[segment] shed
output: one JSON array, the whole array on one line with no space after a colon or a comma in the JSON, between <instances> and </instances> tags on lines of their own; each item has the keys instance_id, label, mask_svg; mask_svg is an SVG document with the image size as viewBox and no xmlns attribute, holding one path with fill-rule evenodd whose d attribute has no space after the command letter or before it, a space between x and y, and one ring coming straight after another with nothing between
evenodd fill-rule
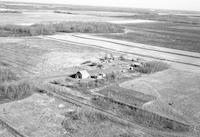
<instances>
[{"instance_id":1,"label":"shed","mask_svg":"<svg viewBox=\"0 0 200 137\"><path fill-rule=\"evenodd\" d=\"M80 71L79 71L75 74L75 78L84 79L86 79L90 77L90 75L86 70L82 70Z\"/></svg>"},{"instance_id":2,"label":"shed","mask_svg":"<svg viewBox=\"0 0 200 137\"><path fill-rule=\"evenodd\" d=\"M131 64L131 67L142 67L142 64L138 62L135 62Z\"/></svg>"}]
</instances>

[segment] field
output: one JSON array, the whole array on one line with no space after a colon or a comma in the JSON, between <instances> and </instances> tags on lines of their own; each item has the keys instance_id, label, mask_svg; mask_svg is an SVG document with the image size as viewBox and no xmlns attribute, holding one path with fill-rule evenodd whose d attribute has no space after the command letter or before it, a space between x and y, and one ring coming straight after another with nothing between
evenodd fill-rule
<instances>
[{"instance_id":1,"label":"field","mask_svg":"<svg viewBox=\"0 0 200 137\"><path fill-rule=\"evenodd\" d=\"M38 38L31 37L11 38L5 38L1 37L1 56L0 54L1 60L1 64L8 66L11 70L15 71L18 75L25 76L32 75L36 75L51 73L61 71L70 67L75 66L76 66L87 60L87 58L92 58L90 59L94 60L105 53L99 50L92 48L85 47L85 48L74 45L57 42L49 40L45 40ZM93 54L87 54L91 52L97 52ZM82 54L77 55L77 53L81 53Z\"/></svg>"},{"instance_id":2,"label":"field","mask_svg":"<svg viewBox=\"0 0 200 137\"><path fill-rule=\"evenodd\" d=\"M185 11L155 10L142 9L114 8L50 4L0 2L0 124L0 136L7 137L117 137L200 137L200 84L200 59L199 12Z\"/></svg>"},{"instance_id":3,"label":"field","mask_svg":"<svg viewBox=\"0 0 200 137\"><path fill-rule=\"evenodd\" d=\"M59 136L63 134L64 134L64 129L63 129L61 124L64 119L64 117L61 113L67 112L70 108L73 109L73 105L62 102L58 100L58 101L53 98L51 98L47 96L43 96L36 94L32 96L21 101L1 105L0 112L1 110L0 117L7 120L5 121L12 124L13 126L17 128L17 130L26 135L31 137L40 136L52 136L56 135ZM62 108L58 108L59 103L64 105L64 107ZM26 117L25 119L23 118Z\"/></svg>"},{"instance_id":4,"label":"field","mask_svg":"<svg viewBox=\"0 0 200 137\"><path fill-rule=\"evenodd\" d=\"M108 20L109 18L104 17L100 18L88 15L77 15L69 14L65 15L65 14L54 13L53 11L51 12L45 11L47 12L31 11L29 12L25 12L22 14L18 14L2 13L0 14L1 18L0 24L3 25L7 24L24 25L30 25L43 22L53 22L70 21L92 21L99 21Z\"/></svg>"},{"instance_id":5,"label":"field","mask_svg":"<svg viewBox=\"0 0 200 137\"><path fill-rule=\"evenodd\" d=\"M132 81L126 82L120 85L122 87L135 90L137 91L138 90L145 94L154 95L158 96L156 97L161 100L167 104L169 104L178 111L180 111L182 114L196 122L198 122L199 116L198 117L199 112L198 105L199 107L199 102L194 101L199 99L199 93L198 91L200 87L199 86L199 76L189 73L179 71L171 69L166 71L160 72L156 74L152 74L152 75L147 77L145 76L134 81ZM159 87L158 85L159 82ZM158 109L159 111L159 106Z\"/></svg>"},{"instance_id":6,"label":"field","mask_svg":"<svg viewBox=\"0 0 200 137\"><path fill-rule=\"evenodd\" d=\"M123 24L129 31L128 33L119 35L114 35L116 34L110 35L103 35L106 37L117 39L127 40L130 41L139 43L148 44L155 46L164 47L170 48L183 50L196 52L200 52L199 43L200 43L199 38L199 32L200 28L199 25L193 24L182 23L160 22L156 22L152 23L148 23L128 24Z\"/></svg>"}]
</instances>

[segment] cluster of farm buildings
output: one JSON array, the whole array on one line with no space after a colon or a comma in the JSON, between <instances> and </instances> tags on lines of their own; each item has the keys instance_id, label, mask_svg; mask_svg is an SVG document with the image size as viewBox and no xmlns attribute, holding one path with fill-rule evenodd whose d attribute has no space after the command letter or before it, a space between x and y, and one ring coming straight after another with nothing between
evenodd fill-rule
<instances>
[{"instance_id":1,"label":"cluster of farm buildings","mask_svg":"<svg viewBox=\"0 0 200 137\"><path fill-rule=\"evenodd\" d=\"M138 67L142 67L143 63L143 62L137 60L131 59L127 59L123 57L118 57L120 58L115 57L111 54L106 54L106 56L105 57L100 59L100 63L99 64L95 63L93 63L89 61L86 63L84 64L87 64L89 66L97 66L98 69L105 70L105 72L100 72L92 73L92 74L88 71L84 69L78 71L74 74L70 76L73 78L78 79L86 79L90 78L95 79L102 79L106 77L106 70L105 66L107 65L108 67L108 64L112 64L112 65L116 63L117 60L117 62L122 61L129 61L129 62L123 65L123 69L120 69L122 73L125 72L133 70ZM114 68L113 71L115 71Z\"/></svg>"}]
</instances>

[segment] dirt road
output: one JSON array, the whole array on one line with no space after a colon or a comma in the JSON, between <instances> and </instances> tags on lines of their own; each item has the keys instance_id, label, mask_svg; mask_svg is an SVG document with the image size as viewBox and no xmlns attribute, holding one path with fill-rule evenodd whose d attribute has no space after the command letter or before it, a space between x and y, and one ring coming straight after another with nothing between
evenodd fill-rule
<instances>
[{"instance_id":1,"label":"dirt road","mask_svg":"<svg viewBox=\"0 0 200 137\"><path fill-rule=\"evenodd\" d=\"M177 68L183 70L195 72L200 72L200 53L192 52L185 51L172 49L142 44L124 41L104 38L83 34L57 34L59 35L45 36L41 36L41 38L54 40L62 42L73 43L74 43L81 46L89 46L106 49L121 52L128 54L132 54L143 58L161 60L165 61L169 63L175 68Z\"/></svg>"}]
</instances>

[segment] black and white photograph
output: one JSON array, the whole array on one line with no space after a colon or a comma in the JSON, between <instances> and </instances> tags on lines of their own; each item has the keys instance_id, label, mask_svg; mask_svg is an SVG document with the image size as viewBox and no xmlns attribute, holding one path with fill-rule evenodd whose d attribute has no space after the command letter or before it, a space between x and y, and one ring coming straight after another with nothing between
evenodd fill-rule
<instances>
[{"instance_id":1,"label":"black and white photograph","mask_svg":"<svg viewBox=\"0 0 200 137\"><path fill-rule=\"evenodd\" d=\"M0 0L0 137L200 137L200 0L195 0Z\"/></svg>"}]
</instances>

